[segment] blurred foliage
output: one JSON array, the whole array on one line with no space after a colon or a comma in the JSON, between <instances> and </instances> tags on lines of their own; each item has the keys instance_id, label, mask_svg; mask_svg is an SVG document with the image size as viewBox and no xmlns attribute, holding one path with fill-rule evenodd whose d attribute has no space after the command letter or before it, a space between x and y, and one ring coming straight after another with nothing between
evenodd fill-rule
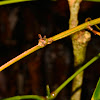
<instances>
[{"instance_id":1,"label":"blurred foliage","mask_svg":"<svg viewBox=\"0 0 100 100\"><path fill-rule=\"evenodd\" d=\"M100 0L84 0L82 1L87 1L96 2L100 2Z\"/></svg>"},{"instance_id":2,"label":"blurred foliage","mask_svg":"<svg viewBox=\"0 0 100 100\"><path fill-rule=\"evenodd\" d=\"M29 1L33 1L31 0L2 0L1 2L0 0L0 5L4 5L9 4L22 2ZM85 1L98 2L100 2L100 0L82 0ZM53 1L57 1L55 0L50 0ZM37 0L32 0L35 1Z\"/></svg>"},{"instance_id":3,"label":"blurred foliage","mask_svg":"<svg viewBox=\"0 0 100 100\"><path fill-rule=\"evenodd\" d=\"M28 1L32 1L30 0L2 0L4 1L0 1L0 5L3 5L15 3Z\"/></svg>"}]
</instances>

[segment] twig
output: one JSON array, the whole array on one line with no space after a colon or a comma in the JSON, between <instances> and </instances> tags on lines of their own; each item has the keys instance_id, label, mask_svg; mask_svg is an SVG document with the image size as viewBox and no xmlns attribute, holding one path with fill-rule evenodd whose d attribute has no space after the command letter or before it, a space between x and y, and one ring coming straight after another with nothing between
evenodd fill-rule
<instances>
[{"instance_id":1,"label":"twig","mask_svg":"<svg viewBox=\"0 0 100 100\"><path fill-rule=\"evenodd\" d=\"M30 54L36 51L41 48L45 47L46 45L50 44L54 41L56 41L60 39L64 38L70 35L75 33L76 32L87 28L88 24L89 25L93 26L91 25L99 24L100 22L100 18L99 18L92 20L82 24L74 28L67 30L56 35L52 37L44 39L42 38L43 41L45 42L44 45L39 44L41 43L41 39L40 40L38 44L39 45L37 45L26 51L14 58L6 63L0 67L0 71L1 71L13 64L18 61Z\"/></svg>"},{"instance_id":2,"label":"twig","mask_svg":"<svg viewBox=\"0 0 100 100\"><path fill-rule=\"evenodd\" d=\"M52 97L50 98L55 98L62 89L71 81L81 72L89 66L98 59L100 58L100 52L98 55L94 57L88 62L79 69L70 77L63 83L53 92L51 94Z\"/></svg>"}]
</instances>

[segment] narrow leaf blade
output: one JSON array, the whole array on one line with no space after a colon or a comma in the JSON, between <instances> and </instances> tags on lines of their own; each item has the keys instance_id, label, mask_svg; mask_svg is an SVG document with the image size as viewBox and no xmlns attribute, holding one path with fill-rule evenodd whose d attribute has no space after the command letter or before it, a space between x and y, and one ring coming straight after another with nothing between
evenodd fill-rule
<instances>
[{"instance_id":1,"label":"narrow leaf blade","mask_svg":"<svg viewBox=\"0 0 100 100\"><path fill-rule=\"evenodd\" d=\"M99 80L97 84L96 88L91 99L92 100L100 100L100 77Z\"/></svg>"}]
</instances>

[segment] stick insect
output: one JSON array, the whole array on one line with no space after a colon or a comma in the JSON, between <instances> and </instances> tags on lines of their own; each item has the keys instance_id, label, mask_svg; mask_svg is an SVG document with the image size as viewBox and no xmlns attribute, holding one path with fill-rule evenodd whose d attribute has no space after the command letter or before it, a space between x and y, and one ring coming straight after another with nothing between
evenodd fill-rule
<instances>
[{"instance_id":1,"label":"stick insect","mask_svg":"<svg viewBox=\"0 0 100 100\"><path fill-rule=\"evenodd\" d=\"M96 35L96 34L100 36L100 32L99 32L95 30L89 25L87 28L91 31ZM94 25L99 31L100 29L97 25ZM85 21L88 22L86 21L91 20L91 18L87 18Z\"/></svg>"}]
</instances>

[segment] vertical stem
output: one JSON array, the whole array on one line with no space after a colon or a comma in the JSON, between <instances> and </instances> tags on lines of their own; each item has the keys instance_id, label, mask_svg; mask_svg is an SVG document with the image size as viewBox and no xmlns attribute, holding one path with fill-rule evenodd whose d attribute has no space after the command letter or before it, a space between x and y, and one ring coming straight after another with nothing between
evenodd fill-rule
<instances>
[{"instance_id":1,"label":"vertical stem","mask_svg":"<svg viewBox=\"0 0 100 100\"><path fill-rule=\"evenodd\" d=\"M86 48L87 44L90 39L91 36L90 35L87 31L80 31L80 32L73 34L72 37L73 53L74 55L74 64L75 68L79 67L84 62L85 58ZM70 15L69 26L70 29L76 27L78 23L78 14L80 6L80 4L82 0L68 0L69 5L70 9L69 7L70 11ZM83 78L83 71L75 77L72 84L72 90L73 94L71 98L71 100L80 100L81 98L81 88L80 88L82 84Z\"/></svg>"},{"instance_id":2,"label":"vertical stem","mask_svg":"<svg viewBox=\"0 0 100 100\"><path fill-rule=\"evenodd\" d=\"M78 24L78 14L80 6L80 4L81 0L68 0L69 5L70 13L69 25L69 29L76 27Z\"/></svg>"}]
</instances>

